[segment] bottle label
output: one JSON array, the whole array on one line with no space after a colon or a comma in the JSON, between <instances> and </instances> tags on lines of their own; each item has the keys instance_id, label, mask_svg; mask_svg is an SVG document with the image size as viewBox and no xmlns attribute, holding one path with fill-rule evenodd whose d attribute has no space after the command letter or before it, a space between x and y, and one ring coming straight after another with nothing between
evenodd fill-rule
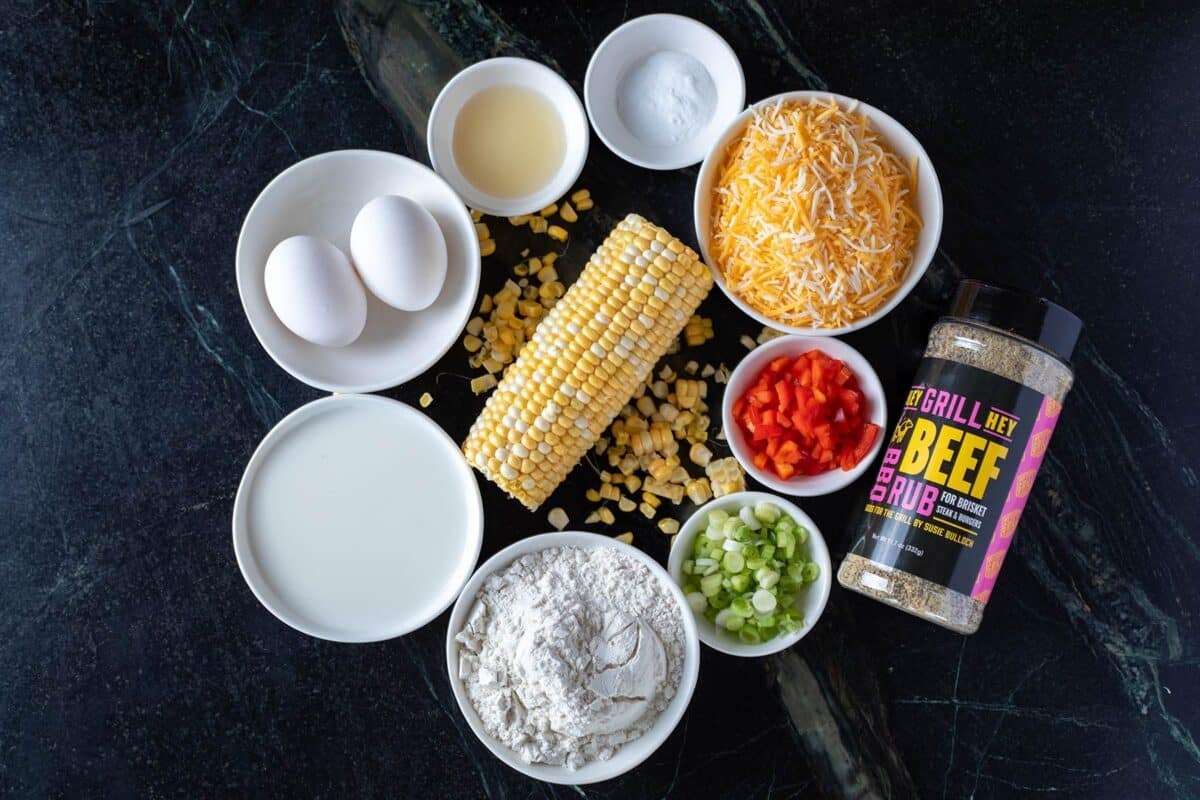
<instances>
[{"instance_id":1,"label":"bottle label","mask_svg":"<svg viewBox=\"0 0 1200 800\"><path fill-rule=\"evenodd\" d=\"M884 450L883 462L869 496L851 552L923 578L983 602L988 600L1062 408L1060 403L1028 387L973 366L936 358L925 358L906 397L904 409Z\"/></svg>"}]
</instances>

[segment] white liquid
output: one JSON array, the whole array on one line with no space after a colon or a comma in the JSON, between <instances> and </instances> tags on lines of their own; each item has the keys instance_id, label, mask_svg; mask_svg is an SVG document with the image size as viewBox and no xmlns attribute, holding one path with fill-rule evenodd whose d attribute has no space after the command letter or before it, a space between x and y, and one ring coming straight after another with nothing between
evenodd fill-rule
<instances>
[{"instance_id":1,"label":"white liquid","mask_svg":"<svg viewBox=\"0 0 1200 800\"><path fill-rule=\"evenodd\" d=\"M453 599L475 565L480 524L477 489L456 447L409 408L351 396L323 404L273 443L246 489L248 538L253 561L263 580L259 589L268 605L317 635L344 640L368 640L397 635L436 615Z\"/></svg>"}]
</instances>

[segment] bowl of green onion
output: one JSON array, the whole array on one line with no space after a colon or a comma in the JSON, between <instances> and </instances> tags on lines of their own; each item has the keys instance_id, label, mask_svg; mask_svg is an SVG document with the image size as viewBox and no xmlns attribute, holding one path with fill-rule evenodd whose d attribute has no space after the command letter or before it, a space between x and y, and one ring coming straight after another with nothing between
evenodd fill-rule
<instances>
[{"instance_id":1,"label":"bowl of green onion","mask_svg":"<svg viewBox=\"0 0 1200 800\"><path fill-rule=\"evenodd\" d=\"M823 612L832 587L832 570L828 548L817 526L798 506L778 496L761 492L740 492L719 497L698 509L681 528L670 553L668 572L681 587L695 616L699 639L713 649L735 656L754 657L776 653L796 643L808 633Z\"/></svg>"}]
</instances>

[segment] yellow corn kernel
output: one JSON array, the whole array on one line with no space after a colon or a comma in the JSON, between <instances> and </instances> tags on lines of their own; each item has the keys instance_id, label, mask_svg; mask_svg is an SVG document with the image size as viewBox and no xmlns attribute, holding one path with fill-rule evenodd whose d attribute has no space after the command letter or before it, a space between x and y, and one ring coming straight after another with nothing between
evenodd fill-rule
<instances>
[{"instance_id":1,"label":"yellow corn kernel","mask_svg":"<svg viewBox=\"0 0 1200 800\"><path fill-rule=\"evenodd\" d=\"M539 213L543 217L548 217L552 215L558 211L558 205L553 203L541 209Z\"/></svg>"},{"instance_id":2,"label":"yellow corn kernel","mask_svg":"<svg viewBox=\"0 0 1200 800\"><path fill-rule=\"evenodd\" d=\"M627 497L621 497L618 503L618 509L625 513L630 513L636 509L637 505L633 500Z\"/></svg>"},{"instance_id":3,"label":"yellow corn kernel","mask_svg":"<svg viewBox=\"0 0 1200 800\"><path fill-rule=\"evenodd\" d=\"M558 254L555 252L551 252L544 254L541 258L542 263L547 266L554 264L558 257Z\"/></svg>"},{"instance_id":4,"label":"yellow corn kernel","mask_svg":"<svg viewBox=\"0 0 1200 800\"><path fill-rule=\"evenodd\" d=\"M543 266L536 274L538 281L544 284L545 283L555 282L558 277L557 271L551 266Z\"/></svg>"},{"instance_id":5,"label":"yellow corn kernel","mask_svg":"<svg viewBox=\"0 0 1200 800\"><path fill-rule=\"evenodd\" d=\"M481 332L483 325L483 321L481 317L473 317L468 321L466 328L466 333L477 336Z\"/></svg>"},{"instance_id":6,"label":"yellow corn kernel","mask_svg":"<svg viewBox=\"0 0 1200 800\"><path fill-rule=\"evenodd\" d=\"M560 226L556 225L550 225L546 231L547 234L552 238L564 243L568 238L568 232Z\"/></svg>"},{"instance_id":7,"label":"yellow corn kernel","mask_svg":"<svg viewBox=\"0 0 1200 800\"><path fill-rule=\"evenodd\" d=\"M590 190L586 189L579 189L570 196L571 201L577 204L581 201L590 198Z\"/></svg>"},{"instance_id":8,"label":"yellow corn kernel","mask_svg":"<svg viewBox=\"0 0 1200 800\"><path fill-rule=\"evenodd\" d=\"M477 209L470 209L471 218L475 222L479 222L484 217L484 212Z\"/></svg>"},{"instance_id":9,"label":"yellow corn kernel","mask_svg":"<svg viewBox=\"0 0 1200 800\"><path fill-rule=\"evenodd\" d=\"M592 510L584 520L585 524L591 524L599 521L599 515L598 510Z\"/></svg>"},{"instance_id":10,"label":"yellow corn kernel","mask_svg":"<svg viewBox=\"0 0 1200 800\"><path fill-rule=\"evenodd\" d=\"M665 482L671 473L672 469L666 459L661 457L654 457L651 461L647 469L653 479L658 481Z\"/></svg>"},{"instance_id":11,"label":"yellow corn kernel","mask_svg":"<svg viewBox=\"0 0 1200 800\"><path fill-rule=\"evenodd\" d=\"M640 398L639 398L636 405L637 411L645 417L649 417L656 413L656 407L653 398L644 395Z\"/></svg>"},{"instance_id":12,"label":"yellow corn kernel","mask_svg":"<svg viewBox=\"0 0 1200 800\"><path fill-rule=\"evenodd\" d=\"M691 445L689 452L689 457L692 462L702 467L707 467L711 460L712 456L712 452L703 444L698 442Z\"/></svg>"},{"instance_id":13,"label":"yellow corn kernel","mask_svg":"<svg viewBox=\"0 0 1200 800\"><path fill-rule=\"evenodd\" d=\"M545 218L540 216L535 216L530 218L529 223L530 228L533 233L538 234L546 233L549 227L549 224Z\"/></svg>"},{"instance_id":14,"label":"yellow corn kernel","mask_svg":"<svg viewBox=\"0 0 1200 800\"><path fill-rule=\"evenodd\" d=\"M474 226L478 240L481 242L491 238L491 234L488 225L482 222L476 222Z\"/></svg>"},{"instance_id":15,"label":"yellow corn kernel","mask_svg":"<svg viewBox=\"0 0 1200 800\"><path fill-rule=\"evenodd\" d=\"M476 336L468 334L463 339L463 347L469 352L473 353L478 351L483 347L483 342Z\"/></svg>"},{"instance_id":16,"label":"yellow corn kernel","mask_svg":"<svg viewBox=\"0 0 1200 800\"><path fill-rule=\"evenodd\" d=\"M607 525L615 524L615 516L611 509L605 506L597 510L599 521Z\"/></svg>"},{"instance_id":17,"label":"yellow corn kernel","mask_svg":"<svg viewBox=\"0 0 1200 800\"><path fill-rule=\"evenodd\" d=\"M491 383L489 387L497 385L494 376L494 374L502 371L504 367L504 363L494 356L483 360L482 365L488 372L493 374L493 375L485 376L491 378Z\"/></svg>"},{"instance_id":18,"label":"yellow corn kernel","mask_svg":"<svg viewBox=\"0 0 1200 800\"><path fill-rule=\"evenodd\" d=\"M613 538L626 544L632 544L634 536L632 532L628 531L617 535Z\"/></svg>"},{"instance_id":19,"label":"yellow corn kernel","mask_svg":"<svg viewBox=\"0 0 1200 800\"><path fill-rule=\"evenodd\" d=\"M593 202L589 197L576 202L575 207L577 211L585 211L590 210L593 206Z\"/></svg>"},{"instance_id":20,"label":"yellow corn kernel","mask_svg":"<svg viewBox=\"0 0 1200 800\"><path fill-rule=\"evenodd\" d=\"M485 257L493 255L496 249L496 244L494 240L490 239L487 239L479 243L481 257Z\"/></svg>"},{"instance_id":21,"label":"yellow corn kernel","mask_svg":"<svg viewBox=\"0 0 1200 800\"><path fill-rule=\"evenodd\" d=\"M637 509L648 519L653 519L657 512L656 507L646 502L642 502Z\"/></svg>"},{"instance_id":22,"label":"yellow corn kernel","mask_svg":"<svg viewBox=\"0 0 1200 800\"><path fill-rule=\"evenodd\" d=\"M481 314L488 313L494 309L494 301L490 295L484 295L480 302L479 311Z\"/></svg>"},{"instance_id":23,"label":"yellow corn kernel","mask_svg":"<svg viewBox=\"0 0 1200 800\"><path fill-rule=\"evenodd\" d=\"M703 504L712 498L712 490L708 478L702 477L690 481L685 485L686 492L691 502L697 505Z\"/></svg>"},{"instance_id":24,"label":"yellow corn kernel","mask_svg":"<svg viewBox=\"0 0 1200 800\"><path fill-rule=\"evenodd\" d=\"M647 503L656 508L660 505L661 501L656 495L648 491L643 491L642 498L643 502ZM643 487L645 488L647 481L643 481Z\"/></svg>"},{"instance_id":25,"label":"yellow corn kernel","mask_svg":"<svg viewBox=\"0 0 1200 800\"><path fill-rule=\"evenodd\" d=\"M621 497L620 492L613 484L605 484L600 488L599 493L602 499L607 500L616 501Z\"/></svg>"},{"instance_id":26,"label":"yellow corn kernel","mask_svg":"<svg viewBox=\"0 0 1200 800\"><path fill-rule=\"evenodd\" d=\"M491 389L497 385L497 381L493 374L486 374L472 379L470 383L470 387L473 393L477 395L481 394Z\"/></svg>"},{"instance_id":27,"label":"yellow corn kernel","mask_svg":"<svg viewBox=\"0 0 1200 800\"><path fill-rule=\"evenodd\" d=\"M740 343L749 350L753 350L756 348L757 344L754 339L746 335L742 335L739 339Z\"/></svg>"},{"instance_id":28,"label":"yellow corn kernel","mask_svg":"<svg viewBox=\"0 0 1200 800\"><path fill-rule=\"evenodd\" d=\"M530 215L519 215L517 216L512 216L508 217L508 220L511 225L519 227L529 223L530 219Z\"/></svg>"},{"instance_id":29,"label":"yellow corn kernel","mask_svg":"<svg viewBox=\"0 0 1200 800\"><path fill-rule=\"evenodd\" d=\"M586 498L589 502L598 503L601 499L599 491L595 489L588 489L585 494Z\"/></svg>"},{"instance_id":30,"label":"yellow corn kernel","mask_svg":"<svg viewBox=\"0 0 1200 800\"><path fill-rule=\"evenodd\" d=\"M569 518L565 511L561 508L555 507L548 514L548 521L551 526L560 531L564 529L569 522Z\"/></svg>"},{"instance_id":31,"label":"yellow corn kernel","mask_svg":"<svg viewBox=\"0 0 1200 800\"><path fill-rule=\"evenodd\" d=\"M578 216L576 212L568 202L564 202L561 207L559 213L560 217L567 223L573 223L578 220Z\"/></svg>"},{"instance_id":32,"label":"yellow corn kernel","mask_svg":"<svg viewBox=\"0 0 1200 800\"><path fill-rule=\"evenodd\" d=\"M672 535L678 533L680 526L679 521L672 519L662 519L657 524L657 526L662 533Z\"/></svg>"},{"instance_id":33,"label":"yellow corn kernel","mask_svg":"<svg viewBox=\"0 0 1200 800\"><path fill-rule=\"evenodd\" d=\"M432 403L434 398L429 392L424 392L420 397L418 401L420 406L423 408L429 407Z\"/></svg>"},{"instance_id":34,"label":"yellow corn kernel","mask_svg":"<svg viewBox=\"0 0 1200 800\"><path fill-rule=\"evenodd\" d=\"M631 493L636 493L641 487L643 482L640 476L634 475L630 475L625 477L624 483L627 491Z\"/></svg>"}]
</instances>

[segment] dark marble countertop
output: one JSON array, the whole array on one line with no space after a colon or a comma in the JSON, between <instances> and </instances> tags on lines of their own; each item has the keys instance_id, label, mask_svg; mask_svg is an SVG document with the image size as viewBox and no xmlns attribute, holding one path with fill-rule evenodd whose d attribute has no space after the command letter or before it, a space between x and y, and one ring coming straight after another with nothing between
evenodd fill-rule
<instances>
[{"instance_id":1,"label":"dark marble countertop","mask_svg":"<svg viewBox=\"0 0 1200 800\"><path fill-rule=\"evenodd\" d=\"M19 797L299 796L488 797L1192 797L1200 795L1200 621L1197 462L1200 458L1197 220L1200 209L1200 17L1193 8L1025 3L947 4L938 14L902 3L677 3L404 5L373 0L332 4L15 3L6 4L0 29L0 777L0 795ZM736 660L706 649L690 713L646 764L615 782L579 788L535 784L499 763L476 741L453 703L442 661L446 614L413 635L376 645L336 645L289 630L259 605L240 578L228 535L233 493L252 448L283 414L321 395L280 370L254 339L233 282L234 246L243 214L269 178L298 159L332 149L363 146L424 156L419 132L443 68L497 54L522 54L551 64L579 88L592 48L622 20L652 10L680 10L713 25L742 57L750 101L790 88L829 88L884 108L919 136L941 176L947 214L939 255L916 292L880 324L846 338L871 358L894 397L912 374L929 328L962 275L1016 284L1062 302L1089 323L1076 363L1078 380L981 632L965 639L836 588L824 619L798 647L764 660ZM653 174L624 164L595 139L584 179L600 210L581 236L598 242L605 220L636 209L690 240L693 169ZM386 394L410 402L432 391L430 414L459 439L483 402L466 391L467 358L457 347L423 377ZM485 484L486 555L546 524ZM865 481L806 504L840 557ZM706 358L736 360L738 335L759 330L715 293L703 307L720 332ZM667 539L646 523L635 529L638 545L664 559ZM582 514L584 479L576 474L554 501ZM485 289L503 281L504 267L484 265ZM588 249L579 245L563 261L578 270Z\"/></svg>"}]
</instances>

